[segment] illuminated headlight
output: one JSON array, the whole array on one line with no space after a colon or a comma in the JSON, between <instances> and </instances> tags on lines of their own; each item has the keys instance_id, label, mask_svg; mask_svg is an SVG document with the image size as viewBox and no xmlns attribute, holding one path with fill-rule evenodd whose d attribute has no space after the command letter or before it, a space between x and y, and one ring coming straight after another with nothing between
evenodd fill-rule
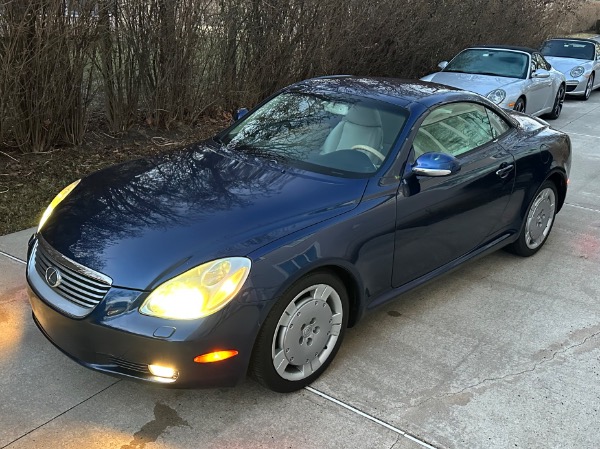
<instances>
[{"instance_id":1,"label":"illuminated headlight","mask_svg":"<svg viewBox=\"0 0 600 449\"><path fill-rule=\"evenodd\" d=\"M38 227L38 232L40 231L57 206L70 194L75 187L79 184L80 180L77 180L63 189L51 202L46 209L41 218Z\"/></svg>"},{"instance_id":2,"label":"illuminated headlight","mask_svg":"<svg viewBox=\"0 0 600 449\"><path fill-rule=\"evenodd\" d=\"M213 314L229 303L239 291L249 275L251 264L249 259L241 257L232 257L209 262L194 268L162 284L151 293L140 308L141 313L162 318L189 320L201 318Z\"/></svg>"},{"instance_id":3,"label":"illuminated headlight","mask_svg":"<svg viewBox=\"0 0 600 449\"><path fill-rule=\"evenodd\" d=\"M506 93L504 90L500 89L496 89L487 94L487 98L489 99L496 104L500 104L506 97Z\"/></svg>"},{"instance_id":4,"label":"illuminated headlight","mask_svg":"<svg viewBox=\"0 0 600 449\"><path fill-rule=\"evenodd\" d=\"M574 78L577 78L583 75L585 71L585 68L581 66L576 66L578 67L573 68L570 73L570 76Z\"/></svg>"}]
</instances>

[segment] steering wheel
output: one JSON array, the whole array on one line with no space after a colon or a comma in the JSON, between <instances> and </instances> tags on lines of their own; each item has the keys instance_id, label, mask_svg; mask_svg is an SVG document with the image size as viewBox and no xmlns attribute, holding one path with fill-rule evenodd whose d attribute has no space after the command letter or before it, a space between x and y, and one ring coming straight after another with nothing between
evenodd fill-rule
<instances>
[{"instance_id":1,"label":"steering wheel","mask_svg":"<svg viewBox=\"0 0 600 449\"><path fill-rule=\"evenodd\" d=\"M385 159L385 156L380 152L372 147L366 145L358 144L360 145L355 145L350 148L353 150L362 150L367 152L373 155L378 158L382 163Z\"/></svg>"}]
</instances>

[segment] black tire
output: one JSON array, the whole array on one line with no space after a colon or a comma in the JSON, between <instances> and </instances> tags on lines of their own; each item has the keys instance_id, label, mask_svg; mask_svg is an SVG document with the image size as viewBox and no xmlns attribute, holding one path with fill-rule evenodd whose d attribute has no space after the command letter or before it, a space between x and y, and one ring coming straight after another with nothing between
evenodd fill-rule
<instances>
[{"instance_id":1,"label":"black tire","mask_svg":"<svg viewBox=\"0 0 600 449\"><path fill-rule=\"evenodd\" d=\"M593 90L593 87L595 78L595 74L593 72L590 76L586 85L586 89L584 95L580 97L583 101L587 101L590 97Z\"/></svg>"},{"instance_id":2,"label":"black tire","mask_svg":"<svg viewBox=\"0 0 600 449\"><path fill-rule=\"evenodd\" d=\"M326 370L338 351L344 336L348 321L349 305L348 295L345 286L336 276L326 271L319 271L307 275L296 282L286 291L273 307L262 326L257 337L250 364L250 375L264 386L274 391L285 393L298 390L313 382ZM333 291L330 298L336 304L332 305L327 301L322 301L317 305L318 295L311 296L317 291L302 293L316 286L330 286ZM302 355L302 363L307 354L300 351L310 351L311 362L307 360L302 366L295 361L291 354ZM335 314L329 323L333 320L338 324L327 324L327 315L330 311L332 315L337 308L343 316ZM274 367L277 360L282 360L279 366L284 368L279 371ZM307 371L312 374L305 374L302 368L308 367ZM298 312L290 315L290 309ZM290 348L284 349L291 342L291 353ZM326 316L317 316L322 311ZM286 325L282 325L281 320L287 321ZM327 302L329 307L323 306L323 302ZM319 351L313 356L311 351ZM314 337L314 346L310 337ZM313 361L318 368L313 368ZM325 358L320 360L318 354Z\"/></svg>"},{"instance_id":3,"label":"black tire","mask_svg":"<svg viewBox=\"0 0 600 449\"><path fill-rule=\"evenodd\" d=\"M562 83L558 89L552 111L547 115L548 118L553 120L558 119L561 113L565 97L565 87Z\"/></svg>"},{"instance_id":4,"label":"black tire","mask_svg":"<svg viewBox=\"0 0 600 449\"><path fill-rule=\"evenodd\" d=\"M546 180L537 191L532 201L527 210L521 230L518 239L514 242L506 247L507 250L517 255L524 257L532 256L540 250L546 242L552 229L555 219L558 203L558 196L556 186L552 181ZM536 212L541 215L545 212L548 214L543 217L547 216L552 219L547 226L547 230L535 229L536 235L539 231L543 231L535 241L531 238L533 233L528 231L532 226L536 229L539 225L534 221ZM553 207L544 208L545 205L538 202L543 193L548 189L552 192L553 200Z\"/></svg>"},{"instance_id":5,"label":"black tire","mask_svg":"<svg viewBox=\"0 0 600 449\"><path fill-rule=\"evenodd\" d=\"M515 111L525 113L526 107L526 103L524 98L522 97L520 97L515 103L514 107L513 108Z\"/></svg>"}]
</instances>

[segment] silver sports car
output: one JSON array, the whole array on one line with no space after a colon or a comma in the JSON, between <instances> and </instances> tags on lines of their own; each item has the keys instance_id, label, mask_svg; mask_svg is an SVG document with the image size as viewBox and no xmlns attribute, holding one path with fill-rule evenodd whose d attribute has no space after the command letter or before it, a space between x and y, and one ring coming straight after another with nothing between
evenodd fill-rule
<instances>
[{"instance_id":1,"label":"silver sports car","mask_svg":"<svg viewBox=\"0 0 600 449\"><path fill-rule=\"evenodd\" d=\"M564 75L552 67L537 50L522 47L502 46L478 46L463 50L449 62L444 61L439 64L441 71L424 77L422 79L475 92L485 96L503 108L515 110L537 116L547 114L550 119L557 119L561 112L566 89L566 80Z\"/></svg>"},{"instance_id":2,"label":"silver sports car","mask_svg":"<svg viewBox=\"0 0 600 449\"><path fill-rule=\"evenodd\" d=\"M593 90L600 87L600 42L592 39L574 38L557 38L548 40L542 45L541 52L551 65L564 74L566 78L566 92L571 95L582 96L584 100L588 100Z\"/></svg>"}]
</instances>

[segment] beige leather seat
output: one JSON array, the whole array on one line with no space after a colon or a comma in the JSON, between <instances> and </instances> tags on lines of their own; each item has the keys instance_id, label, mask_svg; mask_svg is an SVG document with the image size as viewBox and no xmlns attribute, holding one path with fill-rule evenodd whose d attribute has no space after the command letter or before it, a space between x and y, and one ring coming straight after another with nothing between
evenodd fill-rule
<instances>
[{"instance_id":1,"label":"beige leather seat","mask_svg":"<svg viewBox=\"0 0 600 449\"><path fill-rule=\"evenodd\" d=\"M351 107L347 114L344 117L334 128L325 140L322 150L323 154L343 149L350 149L356 145L366 145L376 150L381 151L383 139L382 123L379 111L361 106L356 105Z\"/></svg>"}]
</instances>

